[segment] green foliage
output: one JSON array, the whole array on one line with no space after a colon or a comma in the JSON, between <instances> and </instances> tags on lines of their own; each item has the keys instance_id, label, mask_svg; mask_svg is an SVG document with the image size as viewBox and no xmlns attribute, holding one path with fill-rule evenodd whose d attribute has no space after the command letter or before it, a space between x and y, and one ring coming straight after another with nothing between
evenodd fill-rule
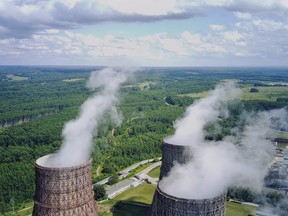
<instances>
[{"instance_id":1,"label":"green foliage","mask_svg":"<svg viewBox=\"0 0 288 216\"><path fill-rule=\"evenodd\" d=\"M171 96L167 96L165 99L166 103L170 104L171 105L175 105L176 104L174 100Z\"/></svg>"},{"instance_id":2,"label":"green foliage","mask_svg":"<svg viewBox=\"0 0 288 216\"><path fill-rule=\"evenodd\" d=\"M102 200L107 199L107 196L105 188L103 185L95 184L94 186L93 184L94 196L95 200L99 201Z\"/></svg>"},{"instance_id":3,"label":"green foliage","mask_svg":"<svg viewBox=\"0 0 288 216\"><path fill-rule=\"evenodd\" d=\"M118 181L119 180L117 174L113 174L110 178L109 176L108 183L106 184L111 185L116 184Z\"/></svg>"},{"instance_id":4,"label":"green foliage","mask_svg":"<svg viewBox=\"0 0 288 216\"><path fill-rule=\"evenodd\" d=\"M256 194L251 191L251 190L247 188L243 188L239 187L240 188L230 188L228 192L228 196L233 199L239 200L240 201L249 202L253 202L254 198L255 200Z\"/></svg>"},{"instance_id":5,"label":"green foliage","mask_svg":"<svg viewBox=\"0 0 288 216\"><path fill-rule=\"evenodd\" d=\"M252 93L258 92L260 91L256 88L251 88L250 91Z\"/></svg>"},{"instance_id":6,"label":"green foliage","mask_svg":"<svg viewBox=\"0 0 288 216\"><path fill-rule=\"evenodd\" d=\"M274 191L272 192L268 192L266 196L267 200L267 202L273 206L277 206L278 203L279 205L279 203L284 197L284 195L278 192Z\"/></svg>"}]
</instances>

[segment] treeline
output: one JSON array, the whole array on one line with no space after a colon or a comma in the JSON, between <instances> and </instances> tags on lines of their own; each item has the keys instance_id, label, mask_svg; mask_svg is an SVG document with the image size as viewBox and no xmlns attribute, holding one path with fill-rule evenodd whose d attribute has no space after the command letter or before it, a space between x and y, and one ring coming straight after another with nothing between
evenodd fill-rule
<instances>
[{"instance_id":1,"label":"treeline","mask_svg":"<svg viewBox=\"0 0 288 216\"><path fill-rule=\"evenodd\" d=\"M261 206L265 206L266 208L270 207L270 209L275 211L280 215L286 215L288 210L288 202L286 198L285 199L286 195L282 193L275 190L266 191L258 192L252 191L252 190L248 188L236 187L232 187L234 188L229 188L227 195L227 199L233 199L237 201L244 202L250 202L255 203Z\"/></svg>"}]
</instances>

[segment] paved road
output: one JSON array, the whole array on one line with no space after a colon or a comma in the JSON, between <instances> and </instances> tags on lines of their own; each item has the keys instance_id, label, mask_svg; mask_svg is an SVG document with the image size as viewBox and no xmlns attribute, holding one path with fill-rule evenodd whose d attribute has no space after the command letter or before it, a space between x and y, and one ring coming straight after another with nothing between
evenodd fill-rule
<instances>
[{"instance_id":1,"label":"paved road","mask_svg":"<svg viewBox=\"0 0 288 216\"><path fill-rule=\"evenodd\" d=\"M135 178L130 178L119 182L111 186L107 186L106 189L106 193L109 199L110 199L126 190L132 187L135 187L143 183L142 182L142 181Z\"/></svg>"},{"instance_id":2,"label":"paved road","mask_svg":"<svg viewBox=\"0 0 288 216\"><path fill-rule=\"evenodd\" d=\"M158 162L154 163L153 164L142 171L136 174L137 178L132 178L126 179L115 184L111 186L107 186L106 189L106 193L109 199L110 199L119 194L132 187L135 187L143 183L146 179L153 184L157 184L158 182L158 178L152 178L146 174L156 167L160 165L161 165L161 161ZM142 164L142 162L146 162L144 161L142 161L132 166L127 169L125 169L125 173L128 169L130 171L136 168ZM145 160L149 162L151 161L149 160ZM136 167L134 166L137 165ZM132 169L130 168L133 167Z\"/></svg>"},{"instance_id":3,"label":"paved road","mask_svg":"<svg viewBox=\"0 0 288 216\"><path fill-rule=\"evenodd\" d=\"M151 162L155 159L147 159L149 160L144 160L133 165L119 172L120 174L119 179L125 178L130 172L131 171L135 169L141 165L143 165L149 162ZM108 181L110 177L108 177L94 184L98 184L102 185L108 183Z\"/></svg>"},{"instance_id":4,"label":"paved road","mask_svg":"<svg viewBox=\"0 0 288 216\"><path fill-rule=\"evenodd\" d=\"M157 185L159 179L157 178L153 178L148 175L148 174L152 169L156 168L156 167L161 165L161 161L157 162L148 167L139 173L135 175L140 179L142 180L149 179L147 180L153 184Z\"/></svg>"}]
</instances>

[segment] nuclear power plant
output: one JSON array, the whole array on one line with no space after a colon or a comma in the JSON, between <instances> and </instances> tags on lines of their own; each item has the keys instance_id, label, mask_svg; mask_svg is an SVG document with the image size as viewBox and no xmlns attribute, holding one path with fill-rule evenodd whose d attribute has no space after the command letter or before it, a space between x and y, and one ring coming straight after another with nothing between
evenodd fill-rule
<instances>
[{"instance_id":1,"label":"nuclear power plant","mask_svg":"<svg viewBox=\"0 0 288 216\"><path fill-rule=\"evenodd\" d=\"M161 179L168 175L171 169L176 162L180 164L184 164L189 161L193 157L185 149L190 147L181 145L170 144L163 140L162 147L162 164L160 170L160 181L157 186L156 192L155 192L152 204L148 213L148 216L226 216L226 192L222 193L217 196L212 198L202 199L189 199L178 197L173 196L166 193L161 189Z\"/></svg>"},{"instance_id":2,"label":"nuclear power plant","mask_svg":"<svg viewBox=\"0 0 288 216\"><path fill-rule=\"evenodd\" d=\"M36 190L34 200L34 207L32 216L82 216L98 216L94 199L94 193L92 189L92 179L91 175L92 163L92 158L87 163L76 166L68 167L50 167L46 166L47 162L55 155L47 155L38 159L35 164L36 178Z\"/></svg>"}]
</instances>

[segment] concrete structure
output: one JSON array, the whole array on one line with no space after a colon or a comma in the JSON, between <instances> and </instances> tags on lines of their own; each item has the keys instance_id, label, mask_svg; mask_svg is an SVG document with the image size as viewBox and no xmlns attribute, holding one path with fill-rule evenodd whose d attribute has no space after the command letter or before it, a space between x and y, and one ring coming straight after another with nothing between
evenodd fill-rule
<instances>
[{"instance_id":1,"label":"concrete structure","mask_svg":"<svg viewBox=\"0 0 288 216\"><path fill-rule=\"evenodd\" d=\"M158 185L154 196L152 205L148 214L150 216L226 216L226 192L216 197L209 199L185 199L177 197L172 196L163 192Z\"/></svg>"},{"instance_id":2,"label":"concrete structure","mask_svg":"<svg viewBox=\"0 0 288 216\"><path fill-rule=\"evenodd\" d=\"M226 216L226 192L212 198L202 199L187 199L170 195L161 190L159 183L154 195L153 201L148 213L148 216ZM170 144L164 141L163 140L162 147L162 163L160 171L160 182L163 177L167 176L173 166L176 162L180 164L184 164L191 160L193 155L189 155L189 151L184 151L189 147L178 145Z\"/></svg>"},{"instance_id":3,"label":"concrete structure","mask_svg":"<svg viewBox=\"0 0 288 216\"><path fill-rule=\"evenodd\" d=\"M92 159L86 163L78 166L57 168L44 166L46 161L54 155L47 155L38 159L35 164L36 174L36 190L34 200L33 216L76 216L98 216L94 199L94 194L92 188L92 180L91 175L92 163Z\"/></svg>"},{"instance_id":4,"label":"concrete structure","mask_svg":"<svg viewBox=\"0 0 288 216\"><path fill-rule=\"evenodd\" d=\"M170 171L170 170L174 165L175 162L182 164L184 164L191 159L192 156L187 153L190 151L185 151L185 149L189 147L185 146L177 145L166 143L168 142L163 141L162 144L162 164L160 170L160 181L163 177L167 176Z\"/></svg>"},{"instance_id":5,"label":"concrete structure","mask_svg":"<svg viewBox=\"0 0 288 216\"><path fill-rule=\"evenodd\" d=\"M283 164L287 166L288 166L288 147L287 145L283 153Z\"/></svg>"}]
</instances>

